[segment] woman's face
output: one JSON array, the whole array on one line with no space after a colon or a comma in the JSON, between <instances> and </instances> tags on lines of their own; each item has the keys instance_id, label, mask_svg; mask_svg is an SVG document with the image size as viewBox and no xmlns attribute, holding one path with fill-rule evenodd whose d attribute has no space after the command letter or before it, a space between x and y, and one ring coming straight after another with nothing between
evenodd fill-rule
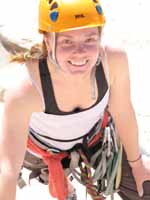
<instances>
[{"instance_id":1,"label":"woman's face","mask_svg":"<svg viewBox=\"0 0 150 200\"><path fill-rule=\"evenodd\" d=\"M56 58L58 63L64 71L74 74L77 73L82 73L90 71L95 65L99 55L100 45L100 34L98 28L86 28L82 29L75 30L59 33L56 34Z\"/></svg>"}]
</instances>

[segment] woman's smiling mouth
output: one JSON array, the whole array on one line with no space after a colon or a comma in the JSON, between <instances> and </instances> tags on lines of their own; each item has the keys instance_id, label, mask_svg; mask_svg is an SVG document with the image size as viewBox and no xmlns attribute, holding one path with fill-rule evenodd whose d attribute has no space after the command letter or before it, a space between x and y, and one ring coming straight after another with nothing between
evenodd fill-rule
<instances>
[{"instance_id":1,"label":"woman's smiling mouth","mask_svg":"<svg viewBox=\"0 0 150 200\"><path fill-rule=\"evenodd\" d=\"M81 67L87 64L88 62L88 60L79 61L75 61L69 60L68 63L76 67Z\"/></svg>"}]
</instances>

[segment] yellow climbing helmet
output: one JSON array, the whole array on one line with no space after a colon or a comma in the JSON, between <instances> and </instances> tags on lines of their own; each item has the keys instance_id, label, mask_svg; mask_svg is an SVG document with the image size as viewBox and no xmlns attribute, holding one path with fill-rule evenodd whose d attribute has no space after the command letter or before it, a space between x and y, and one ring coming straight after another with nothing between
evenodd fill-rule
<instances>
[{"instance_id":1,"label":"yellow climbing helmet","mask_svg":"<svg viewBox=\"0 0 150 200\"><path fill-rule=\"evenodd\" d=\"M64 31L76 29L82 27L92 27L103 26L105 23L105 19L102 8L99 2L99 0L40 0L39 9L39 31L54 32L62 32Z\"/></svg>"}]
</instances>

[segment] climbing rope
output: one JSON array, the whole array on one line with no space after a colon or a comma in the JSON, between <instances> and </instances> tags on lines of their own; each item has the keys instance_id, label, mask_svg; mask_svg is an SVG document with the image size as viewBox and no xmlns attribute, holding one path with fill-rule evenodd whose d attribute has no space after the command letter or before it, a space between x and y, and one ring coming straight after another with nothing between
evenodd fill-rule
<instances>
[{"instance_id":1,"label":"climbing rope","mask_svg":"<svg viewBox=\"0 0 150 200\"><path fill-rule=\"evenodd\" d=\"M85 184L87 192L91 197L94 200L103 200L105 199L101 193L99 193L97 188L96 185L94 185L92 176L91 167L89 164L89 163L86 157L82 151L83 150L78 150L80 156L81 156L83 163L80 164L80 168L82 176L80 177L84 180L83 181ZM83 165L84 162L84 167Z\"/></svg>"},{"instance_id":2,"label":"climbing rope","mask_svg":"<svg viewBox=\"0 0 150 200\"><path fill-rule=\"evenodd\" d=\"M77 167L79 162L79 166L79 169L74 168L72 164L70 165L70 168L73 175L80 183L86 186L86 190L93 200L104 200L106 196L111 195L111 199L113 199L113 193L116 192L119 186L121 177L121 170L122 150L122 146L117 139L114 127L113 122L110 120L108 124L103 131L103 136L101 139L101 143L99 143L98 150L91 156L90 161L86 154L85 150L81 148L77 150L76 154L74 153L71 154L71 163L72 163L72 160L76 160L76 165ZM79 161L79 157L80 159L80 163Z\"/></svg>"}]
</instances>

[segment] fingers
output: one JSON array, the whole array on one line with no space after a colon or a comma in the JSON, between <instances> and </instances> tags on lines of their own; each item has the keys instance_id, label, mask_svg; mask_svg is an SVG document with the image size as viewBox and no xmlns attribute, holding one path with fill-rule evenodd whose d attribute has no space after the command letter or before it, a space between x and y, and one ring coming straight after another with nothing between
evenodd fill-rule
<instances>
[{"instance_id":1,"label":"fingers","mask_svg":"<svg viewBox=\"0 0 150 200\"><path fill-rule=\"evenodd\" d=\"M137 163L139 164L135 167L136 166L132 167L132 172L136 183L137 189L137 191L140 197L142 197L144 193L143 185L144 181L150 180L150 159L145 159L147 158L142 157L142 161L141 163Z\"/></svg>"},{"instance_id":2,"label":"fingers","mask_svg":"<svg viewBox=\"0 0 150 200\"><path fill-rule=\"evenodd\" d=\"M148 175L143 176L145 175L142 176L144 177L137 177L137 175L135 179L137 190L137 191L140 197L142 197L144 193L144 189L143 184L144 182L149 180L150 182L150 176Z\"/></svg>"},{"instance_id":3,"label":"fingers","mask_svg":"<svg viewBox=\"0 0 150 200\"><path fill-rule=\"evenodd\" d=\"M143 189L143 182L139 183L137 185L137 191L140 197L142 197L144 192Z\"/></svg>"}]
</instances>

